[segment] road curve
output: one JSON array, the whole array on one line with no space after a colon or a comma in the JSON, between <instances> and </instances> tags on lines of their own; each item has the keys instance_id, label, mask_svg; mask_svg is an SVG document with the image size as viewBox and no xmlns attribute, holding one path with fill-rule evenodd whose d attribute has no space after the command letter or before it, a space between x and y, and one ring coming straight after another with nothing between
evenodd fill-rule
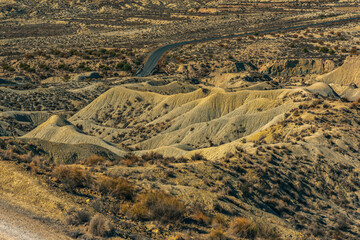
<instances>
[{"instance_id":1,"label":"road curve","mask_svg":"<svg viewBox=\"0 0 360 240\"><path fill-rule=\"evenodd\" d=\"M136 76L143 77L151 75L160 59L168 50L181 46L194 43L216 40L231 38L248 36L254 34L254 32L245 33L234 35L230 35L218 37L208 38L196 40L186 41L173 44L166 45L157 49L153 52L151 54L145 63L142 68L137 71ZM332 21L317 23L294 26L278 29L271 29L257 32L260 34L267 34L269 33L283 31L299 29L307 27L325 26L343 22L356 20L360 20L360 16L344 19Z\"/></svg>"}]
</instances>

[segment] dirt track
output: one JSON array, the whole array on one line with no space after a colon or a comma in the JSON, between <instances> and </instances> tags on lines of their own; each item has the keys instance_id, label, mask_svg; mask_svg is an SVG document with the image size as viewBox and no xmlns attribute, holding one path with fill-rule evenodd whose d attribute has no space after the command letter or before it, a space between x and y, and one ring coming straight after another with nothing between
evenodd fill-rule
<instances>
[{"instance_id":1,"label":"dirt track","mask_svg":"<svg viewBox=\"0 0 360 240\"><path fill-rule=\"evenodd\" d=\"M48 240L71 239L64 235L59 233L37 220L35 220L25 215L18 212L7 204L0 201L0 240L37 240Z\"/></svg>"}]
</instances>

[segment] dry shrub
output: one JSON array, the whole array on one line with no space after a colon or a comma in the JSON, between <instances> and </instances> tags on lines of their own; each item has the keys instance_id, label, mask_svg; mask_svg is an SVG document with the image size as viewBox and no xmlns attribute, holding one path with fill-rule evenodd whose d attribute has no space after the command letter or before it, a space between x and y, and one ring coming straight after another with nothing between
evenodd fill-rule
<instances>
[{"instance_id":1,"label":"dry shrub","mask_svg":"<svg viewBox=\"0 0 360 240\"><path fill-rule=\"evenodd\" d=\"M22 162L29 163L33 161L34 161L34 157L32 153L33 152L28 152L27 154L21 155L20 154L20 159Z\"/></svg>"},{"instance_id":2,"label":"dry shrub","mask_svg":"<svg viewBox=\"0 0 360 240\"><path fill-rule=\"evenodd\" d=\"M215 214L212 218L212 226L227 226L227 224L226 220L223 216L219 214Z\"/></svg>"},{"instance_id":3,"label":"dry shrub","mask_svg":"<svg viewBox=\"0 0 360 240\"><path fill-rule=\"evenodd\" d=\"M93 201L90 204L90 205L95 211L100 213L105 211L105 206L104 201L106 200L102 199L97 199Z\"/></svg>"},{"instance_id":4,"label":"dry shrub","mask_svg":"<svg viewBox=\"0 0 360 240\"><path fill-rule=\"evenodd\" d=\"M107 160L104 157L96 155L94 155L89 157L88 157L86 161L86 164L90 166L97 165L100 163L103 163Z\"/></svg>"},{"instance_id":5,"label":"dry shrub","mask_svg":"<svg viewBox=\"0 0 360 240\"><path fill-rule=\"evenodd\" d=\"M151 152L147 153L143 155L142 154L142 158L144 161L159 160L164 158L162 154L154 152Z\"/></svg>"},{"instance_id":6,"label":"dry shrub","mask_svg":"<svg viewBox=\"0 0 360 240\"><path fill-rule=\"evenodd\" d=\"M353 54L357 54L357 48L356 47L352 47L350 50L350 53Z\"/></svg>"},{"instance_id":7,"label":"dry shrub","mask_svg":"<svg viewBox=\"0 0 360 240\"><path fill-rule=\"evenodd\" d=\"M267 224L260 224L252 221L252 220L241 217L237 218L236 218L232 221L231 221L228 233L233 236L239 238L255 239L259 238L264 239L281 239L280 235L275 228L271 227Z\"/></svg>"},{"instance_id":8,"label":"dry shrub","mask_svg":"<svg viewBox=\"0 0 360 240\"><path fill-rule=\"evenodd\" d=\"M125 179L119 177L119 178L108 177L104 176L99 179L98 184L98 190L103 194L107 194L120 199L132 200L135 194L135 185Z\"/></svg>"},{"instance_id":9,"label":"dry shrub","mask_svg":"<svg viewBox=\"0 0 360 240\"><path fill-rule=\"evenodd\" d=\"M351 227L352 223L353 224L349 218L345 215L344 214L340 214L337 218L337 222L335 226L336 228L336 229L344 231L349 231Z\"/></svg>"},{"instance_id":10,"label":"dry shrub","mask_svg":"<svg viewBox=\"0 0 360 240\"><path fill-rule=\"evenodd\" d=\"M137 219L150 220L158 220L164 222L176 221L180 221L183 217L186 211L184 204L177 199L177 198L166 193L161 191L157 191L153 192L149 192L139 195L135 204L130 208L129 213L131 216Z\"/></svg>"},{"instance_id":11,"label":"dry shrub","mask_svg":"<svg viewBox=\"0 0 360 240\"><path fill-rule=\"evenodd\" d=\"M34 58L34 55L31 53L25 53L24 56L25 59L30 59Z\"/></svg>"},{"instance_id":12,"label":"dry shrub","mask_svg":"<svg viewBox=\"0 0 360 240\"><path fill-rule=\"evenodd\" d=\"M138 159L140 158L134 155L128 155L130 156L126 156L122 161L122 164L126 165L128 167L134 166L136 162L137 163L141 161L141 159Z\"/></svg>"},{"instance_id":13,"label":"dry shrub","mask_svg":"<svg viewBox=\"0 0 360 240\"><path fill-rule=\"evenodd\" d=\"M60 165L60 166L54 168L52 174L57 180L61 182L66 189L70 190L74 190L74 188L81 187L85 187L89 186L91 182L91 178L89 174L85 171L80 168L71 166Z\"/></svg>"},{"instance_id":14,"label":"dry shrub","mask_svg":"<svg viewBox=\"0 0 360 240\"><path fill-rule=\"evenodd\" d=\"M9 160L11 161L16 160L16 154L14 150L15 149L5 149L7 150L3 151L3 160Z\"/></svg>"},{"instance_id":15,"label":"dry shrub","mask_svg":"<svg viewBox=\"0 0 360 240\"><path fill-rule=\"evenodd\" d=\"M89 233L96 236L104 237L108 237L112 235L114 230L109 220L104 218L102 215L98 214L91 219L89 226Z\"/></svg>"},{"instance_id":16,"label":"dry shrub","mask_svg":"<svg viewBox=\"0 0 360 240\"><path fill-rule=\"evenodd\" d=\"M197 222L198 224L205 225L209 225L211 223L212 219L203 213L202 211L198 210L196 211L191 216L191 218Z\"/></svg>"},{"instance_id":17,"label":"dry shrub","mask_svg":"<svg viewBox=\"0 0 360 240\"><path fill-rule=\"evenodd\" d=\"M1 139L0 140L0 148L2 149L6 149L7 144L6 144L5 140Z\"/></svg>"},{"instance_id":18,"label":"dry shrub","mask_svg":"<svg viewBox=\"0 0 360 240\"><path fill-rule=\"evenodd\" d=\"M70 211L70 215L66 220L67 224L70 225L76 225L74 226L80 225L86 223L90 221L91 216L89 212L85 210L81 210L77 211Z\"/></svg>"},{"instance_id":19,"label":"dry shrub","mask_svg":"<svg viewBox=\"0 0 360 240\"><path fill-rule=\"evenodd\" d=\"M220 227L216 227L218 228L214 228L210 231L209 238L211 240L224 240L228 239L225 234L224 230Z\"/></svg>"},{"instance_id":20,"label":"dry shrub","mask_svg":"<svg viewBox=\"0 0 360 240\"><path fill-rule=\"evenodd\" d=\"M248 219L240 217L239 218L235 218L230 224L229 231L229 233L237 237L244 238L248 238L253 239L257 236L258 232L258 228L256 224L252 221Z\"/></svg>"},{"instance_id":21,"label":"dry shrub","mask_svg":"<svg viewBox=\"0 0 360 240\"><path fill-rule=\"evenodd\" d=\"M24 156L27 156L27 158L31 158L32 159L28 166L28 167L31 171L35 173L39 173L41 169L44 169L44 163L45 159L43 159L43 158L39 156L31 157L31 155L28 154Z\"/></svg>"},{"instance_id":22,"label":"dry shrub","mask_svg":"<svg viewBox=\"0 0 360 240\"><path fill-rule=\"evenodd\" d=\"M35 173L39 173L40 171L40 169L38 163L36 161L32 161L28 166L29 170Z\"/></svg>"},{"instance_id":23,"label":"dry shrub","mask_svg":"<svg viewBox=\"0 0 360 240\"><path fill-rule=\"evenodd\" d=\"M196 161L202 160L206 160L206 158L202 155L198 153L195 153L192 157L191 155L191 160Z\"/></svg>"}]
</instances>

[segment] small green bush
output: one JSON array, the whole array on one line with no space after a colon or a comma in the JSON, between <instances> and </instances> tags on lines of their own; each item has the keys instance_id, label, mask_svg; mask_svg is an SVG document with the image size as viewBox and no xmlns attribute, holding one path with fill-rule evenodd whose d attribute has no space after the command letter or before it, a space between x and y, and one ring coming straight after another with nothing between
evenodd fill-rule
<instances>
[{"instance_id":1,"label":"small green bush","mask_svg":"<svg viewBox=\"0 0 360 240\"><path fill-rule=\"evenodd\" d=\"M132 68L130 64L125 62L125 63L123 62L121 62L117 64L116 67L118 69L124 71L131 71Z\"/></svg>"},{"instance_id":2,"label":"small green bush","mask_svg":"<svg viewBox=\"0 0 360 240\"><path fill-rule=\"evenodd\" d=\"M131 71L131 69L132 69L130 64L126 63L123 68L124 71Z\"/></svg>"},{"instance_id":3,"label":"small green bush","mask_svg":"<svg viewBox=\"0 0 360 240\"><path fill-rule=\"evenodd\" d=\"M323 53L328 53L329 51L330 50L326 47L321 47L319 51Z\"/></svg>"}]
</instances>

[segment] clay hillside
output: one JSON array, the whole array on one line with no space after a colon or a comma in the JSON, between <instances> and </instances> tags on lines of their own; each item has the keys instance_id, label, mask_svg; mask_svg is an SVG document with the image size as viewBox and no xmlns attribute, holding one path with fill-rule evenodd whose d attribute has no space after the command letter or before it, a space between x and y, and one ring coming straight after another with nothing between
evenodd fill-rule
<instances>
[{"instance_id":1,"label":"clay hillside","mask_svg":"<svg viewBox=\"0 0 360 240\"><path fill-rule=\"evenodd\" d=\"M174 1L131 0L115 1L0 1L0 213L0 239L166 239L171 240L306 239L360 239L360 55L360 8L356 1Z\"/></svg>"}]
</instances>

